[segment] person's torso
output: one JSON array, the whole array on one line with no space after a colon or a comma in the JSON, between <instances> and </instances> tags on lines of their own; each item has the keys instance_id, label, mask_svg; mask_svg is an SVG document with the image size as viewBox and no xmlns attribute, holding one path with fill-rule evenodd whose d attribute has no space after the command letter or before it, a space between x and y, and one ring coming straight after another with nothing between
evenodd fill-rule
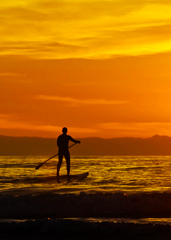
<instances>
[{"instance_id":1,"label":"person's torso","mask_svg":"<svg viewBox=\"0 0 171 240\"><path fill-rule=\"evenodd\" d=\"M59 151L68 151L68 146L70 138L70 136L69 135L65 135L63 134L59 136L58 139L58 143Z\"/></svg>"}]
</instances>

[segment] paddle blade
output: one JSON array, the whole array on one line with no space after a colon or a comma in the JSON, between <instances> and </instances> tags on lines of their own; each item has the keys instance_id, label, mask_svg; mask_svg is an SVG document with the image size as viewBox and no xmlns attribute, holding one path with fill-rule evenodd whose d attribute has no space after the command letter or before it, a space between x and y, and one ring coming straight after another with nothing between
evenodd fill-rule
<instances>
[{"instance_id":1,"label":"paddle blade","mask_svg":"<svg viewBox=\"0 0 171 240\"><path fill-rule=\"evenodd\" d=\"M56 154L50 158L42 163L41 163L37 166L35 168L36 170L40 168L42 165L51 159L58 155L59 154Z\"/></svg>"},{"instance_id":2,"label":"paddle blade","mask_svg":"<svg viewBox=\"0 0 171 240\"><path fill-rule=\"evenodd\" d=\"M42 163L38 165L34 168L37 170L44 164Z\"/></svg>"}]
</instances>

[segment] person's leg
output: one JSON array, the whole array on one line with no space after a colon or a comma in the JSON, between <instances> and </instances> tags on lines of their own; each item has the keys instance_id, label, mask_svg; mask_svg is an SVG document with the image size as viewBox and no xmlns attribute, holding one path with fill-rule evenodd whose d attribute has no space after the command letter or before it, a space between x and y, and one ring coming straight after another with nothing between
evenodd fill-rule
<instances>
[{"instance_id":1,"label":"person's leg","mask_svg":"<svg viewBox=\"0 0 171 240\"><path fill-rule=\"evenodd\" d=\"M70 155L69 150L66 154L65 152L65 157L67 165L67 173L68 183L70 180Z\"/></svg>"},{"instance_id":2,"label":"person's leg","mask_svg":"<svg viewBox=\"0 0 171 240\"><path fill-rule=\"evenodd\" d=\"M58 158L57 171L57 181L60 182L59 177L59 173L62 162L63 156L63 154L58 154Z\"/></svg>"}]
</instances>

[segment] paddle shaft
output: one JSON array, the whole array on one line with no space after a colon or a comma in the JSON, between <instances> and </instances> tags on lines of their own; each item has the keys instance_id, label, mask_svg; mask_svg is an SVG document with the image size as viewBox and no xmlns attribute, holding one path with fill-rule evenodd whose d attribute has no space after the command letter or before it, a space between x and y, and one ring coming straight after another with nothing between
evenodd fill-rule
<instances>
[{"instance_id":1,"label":"paddle shaft","mask_svg":"<svg viewBox=\"0 0 171 240\"><path fill-rule=\"evenodd\" d=\"M51 159L57 156L59 154L55 154L55 155L51 157L42 163L41 163L37 166L35 167L36 171L38 169L45 163ZM76 144L78 143L75 143L73 144L72 145L68 147L68 149L75 145Z\"/></svg>"}]
</instances>

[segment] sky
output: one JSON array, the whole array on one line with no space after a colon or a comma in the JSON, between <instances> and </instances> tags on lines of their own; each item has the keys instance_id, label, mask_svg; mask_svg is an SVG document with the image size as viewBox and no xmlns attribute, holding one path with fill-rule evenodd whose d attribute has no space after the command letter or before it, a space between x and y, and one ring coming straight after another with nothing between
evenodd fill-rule
<instances>
[{"instance_id":1,"label":"sky","mask_svg":"<svg viewBox=\"0 0 171 240\"><path fill-rule=\"evenodd\" d=\"M117 137L138 137L147 138L156 134L171 136L171 13L171 0L57 0L7 0L0 2L0 108L0 135L13 136L32 136L52 138L57 137L61 132L62 127L68 127L68 134L75 138L92 137L112 138Z\"/></svg>"}]
</instances>

